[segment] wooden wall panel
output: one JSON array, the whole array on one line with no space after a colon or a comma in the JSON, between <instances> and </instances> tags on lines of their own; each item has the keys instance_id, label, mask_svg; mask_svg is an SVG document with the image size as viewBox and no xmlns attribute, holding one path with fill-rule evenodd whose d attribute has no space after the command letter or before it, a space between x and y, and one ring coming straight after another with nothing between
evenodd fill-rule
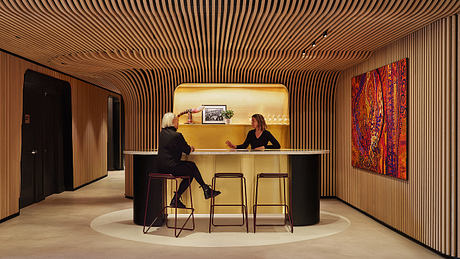
<instances>
[{"instance_id":1,"label":"wooden wall panel","mask_svg":"<svg viewBox=\"0 0 460 259\"><path fill-rule=\"evenodd\" d=\"M21 134L24 72L29 69L69 82L71 86L72 104L72 121L74 188L107 174L107 99L110 92L52 70L43 67L0 51L0 172L0 220L19 211L20 182Z\"/></svg>"},{"instance_id":2,"label":"wooden wall panel","mask_svg":"<svg viewBox=\"0 0 460 259\"><path fill-rule=\"evenodd\" d=\"M436 22L375 52L368 61L344 71L338 80L336 99L336 127L341 130L336 132L336 160L337 196L347 202L402 232L447 255L458 256L458 155L458 125L459 121L458 102L458 14ZM409 61L408 66L408 180L404 181L351 167L351 77L407 57Z\"/></svg>"},{"instance_id":3,"label":"wooden wall panel","mask_svg":"<svg viewBox=\"0 0 460 259\"><path fill-rule=\"evenodd\" d=\"M110 94L108 91L95 87L71 77L69 82L72 88L72 127L74 182L73 185L76 188L103 176L107 175L107 142L108 138L107 119L108 97Z\"/></svg>"},{"instance_id":4,"label":"wooden wall panel","mask_svg":"<svg viewBox=\"0 0 460 259\"><path fill-rule=\"evenodd\" d=\"M235 70L235 73L230 73L222 76L222 81L217 83L239 82L243 83L279 83L285 85L289 92L291 135L290 148L304 148L333 150L334 140L334 115L333 102L334 98L333 91L339 72L313 72L299 71L295 72L273 71L243 71ZM165 71L144 70L126 74L126 82L133 85L135 90L132 98L125 98L126 107L125 150L151 150L157 148L158 136L160 129L162 115L172 110L174 88L184 82L196 82L200 75L207 75L202 70L169 70ZM335 196L335 179L333 173L333 153L322 156L322 196ZM132 177L131 167L126 166L125 171L127 182ZM124 192L128 196L132 196L132 185L127 185ZM158 89L158 93L152 93L148 89ZM218 71L210 70L210 76Z\"/></svg>"}]
</instances>

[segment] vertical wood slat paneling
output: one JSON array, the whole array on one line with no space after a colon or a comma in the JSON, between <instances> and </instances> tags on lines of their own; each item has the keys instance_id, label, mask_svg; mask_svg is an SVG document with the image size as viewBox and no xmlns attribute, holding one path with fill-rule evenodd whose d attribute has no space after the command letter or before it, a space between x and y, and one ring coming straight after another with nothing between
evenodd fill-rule
<instances>
[{"instance_id":1,"label":"vertical wood slat paneling","mask_svg":"<svg viewBox=\"0 0 460 259\"><path fill-rule=\"evenodd\" d=\"M19 212L20 181L21 173L20 167L21 155L21 133L24 73L29 69L69 82L71 86L72 110L73 171L74 175L74 188L82 185L107 174L107 99L110 92L95 87L89 84L24 60L0 51L0 126L0 147L0 191L0 219L4 218Z\"/></svg>"},{"instance_id":2,"label":"vertical wood slat paneling","mask_svg":"<svg viewBox=\"0 0 460 259\"><path fill-rule=\"evenodd\" d=\"M73 78L68 79L72 89L72 132L74 180L73 187L76 188L102 176L107 175L107 142L108 138L107 119L107 101L110 94L107 90L100 89Z\"/></svg>"},{"instance_id":3,"label":"vertical wood slat paneling","mask_svg":"<svg viewBox=\"0 0 460 259\"><path fill-rule=\"evenodd\" d=\"M375 52L368 61L344 71L338 80L336 92L336 127L341 130L336 132L336 158L337 196L347 202L402 232L446 255L458 256L458 175L458 125L459 121L458 98L458 16L454 15L436 22ZM408 66L408 180L404 181L351 167L351 78L355 76L406 57L409 61Z\"/></svg>"},{"instance_id":4,"label":"vertical wood slat paneling","mask_svg":"<svg viewBox=\"0 0 460 259\"><path fill-rule=\"evenodd\" d=\"M334 130L332 126L334 121L333 97L333 91L339 72L292 72L288 73L277 71L272 74L264 71L248 71L251 77L241 71L235 71L235 78L225 74L222 82L267 83L280 83L286 86L290 94L291 134L291 148L309 149L324 149L333 150L333 135ZM170 71L164 76L156 71L148 71L137 71L137 75L131 75L140 79L133 89L137 89L139 98L146 100L151 99L156 109L152 109L153 115L152 123L142 124L140 122L149 120L152 115L148 113L149 107L130 107L126 110L136 110L135 114L138 118L139 122L132 121L128 116L125 130L126 138L126 150L151 150L156 148L162 115L167 112L172 110L172 97L176 86L184 82L189 82L194 78L207 74L200 70L190 70ZM322 196L335 196L335 178L333 174L334 162L333 153L323 156L321 167L322 171ZM125 196L132 196L132 167L128 165L125 169L126 184L125 189ZM143 89L163 89L162 93L155 95ZM144 73L151 75L152 80L144 80L139 75ZM212 69L207 73L216 74L219 70ZM137 103L135 99L126 103ZM131 157L126 155L126 160L130 161ZM146 137L154 133L151 139ZM125 81L134 82L131 78ZM134 141L136 135L139 139ZM155 85L149 85L155 81Z\"/></svg>"},{"instance_id":5,"label":"vertical wood slat paneling","mask_svg":"<svg viewBox=\"0 0 460 259\"><path fill-rule=\"evenodd\" d=\"M456 233L455 237L456 243L456 255L458 256L460 253L460 220L460 192L458 187L460 186L460 177L457 175L460 171L460 151L458 145L457 145L456 150L456 157L455 162L456 172L453 173L456 175L456 183L457 187L455 190L454 196L456 200L455 205L456 211L456 215L455 219L456 223L455 233ZM457 105L455 109L457 116L456 130L455 131L457 135L456 136L457 143L460 141L460 105L457 103L460 99L460 90L458 89L458 85L460 73L460 67L459 63L460 57L460 48L459 39L458 35L455 39L455 36L453 40L455 42L454 47L456 50L456 61L455 66L453 69L454 71L456 67L456 72L454 73L455 77L455 82L457 82L457 92L455 105ZM456 21L455 30L453 30L453 35L457 30L457 36L460 30L460 20L457 14Z\"/></svg>"}]
</instances>

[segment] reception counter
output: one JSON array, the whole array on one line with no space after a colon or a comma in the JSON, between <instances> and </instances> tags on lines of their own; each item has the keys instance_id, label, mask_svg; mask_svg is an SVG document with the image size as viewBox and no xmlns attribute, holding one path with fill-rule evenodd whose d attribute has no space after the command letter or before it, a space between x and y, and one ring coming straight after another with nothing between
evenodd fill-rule
<instances>
[{"instance_id":1,"label":"reception counter","mask_svg":"<svg viewBox=\"0 0 460 259\"><path fill-rule=\"evenodd\" d=\"M271 173L288 172L291 177L287 187L291 189L292 213L295 226L313 225L319 222L320 208L320 181L321 172L320 163L321 155L330 152L326 150L310 150L288 149L268 150L260 151L217 149L197 149L189 155L184 155L182 159L192 161L196 163L206 183L211 183L211 179L214 173L227 172L242 172L247 179L248 201L248 209L251 214L255 190L255 180L258 173ZM148 177L149 173L158 172L157 161L157 151L125 151L124 155L133 155L133 217L136 224L140 225L144 224L144 215ZM170 182L168 187L162 180L155 180L151 182L150 203L148 215L146 221L149 225L160 210L171 199L173 186ZM259 182L259 203L278 203L281 199L282 183L276 181ZM237 183L224 180L218 182L216 189L222 191L220 203L230 202L239 200ZM191 186L195 210L196 214L209 214L209 200L204 200L202 190L198 188L198 184L194 181ZM282 213L282 209L270 208L264 213ZM242 213L232 208L216 213ZM188 202L188 191L182 197L184 203ZM167 202L162 198L167 187ZM164 217L154 225L163 225Z\"/></svg>"}]
</instances>

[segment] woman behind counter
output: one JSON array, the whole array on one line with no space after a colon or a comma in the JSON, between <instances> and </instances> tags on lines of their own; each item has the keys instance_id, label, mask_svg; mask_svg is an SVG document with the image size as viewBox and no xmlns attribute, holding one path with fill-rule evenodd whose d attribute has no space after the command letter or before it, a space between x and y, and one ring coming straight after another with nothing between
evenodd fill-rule
<instances>
[{"instance_id":1,"label":"woman behind counter","mask_svg":"<svg viewBox=\"0 0 460 259\"><path fill-rule=\"evenodd\" d=\"M255 150L274 149L279 149L280 145L274 136L267 130L267 126L264 117L260 114L253 114L251 120L251 125L254 129L249 131L247 135L246 139L243 144L239 145L234 145L228 140L225 142L230 148L235 149L246 149L251 144L251 149ZM269 146L268 142L272 143Z\"/></svg>"}]
</instances>

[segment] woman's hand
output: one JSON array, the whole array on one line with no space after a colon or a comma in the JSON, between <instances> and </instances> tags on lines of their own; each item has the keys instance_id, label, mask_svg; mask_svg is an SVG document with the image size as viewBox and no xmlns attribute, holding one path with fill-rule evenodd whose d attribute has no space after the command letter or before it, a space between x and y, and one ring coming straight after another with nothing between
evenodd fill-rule
<instances>
[{"instance_id":1,"label":"woman's hand","mask_svg":"<svg viewBox=\"0 0 460 259\"><path fill-rule=\"evenodd\" d=\"M227 146L233 149L236 149L236 146L232 144L228 139L226 142L225 142Z\"/></svg>"},{"instance_id":2,"label":"woman's hand","mask_svg":"<svg viewBox=\"0 0 460 259\"><path fill-rule=\"evenodd\" d=\"M266 148L263 146L261 146L254 149L255 150L263 150Z\"/></svg>"}]
</instances>

